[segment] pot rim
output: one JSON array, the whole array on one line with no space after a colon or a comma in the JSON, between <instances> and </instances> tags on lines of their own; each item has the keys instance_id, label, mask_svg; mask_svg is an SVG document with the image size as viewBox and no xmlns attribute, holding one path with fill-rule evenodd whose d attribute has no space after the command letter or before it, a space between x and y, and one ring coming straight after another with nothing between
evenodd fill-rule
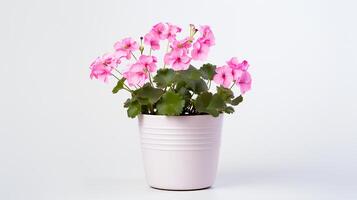
<instances>
[{"instance_id":1,"label":"pot rim","mask_svg":"<svg viewBox=\"0 0 357 200\"><path fill-rule=\"evenodd\" d=\"M162 118L188 118L192 117L190 118L201 117L206 117L219 118L223 116L224 114L225 113L221 113L216 117L215 117L209 114L205 114L193 115L182 115L174 116L162 115L158 115L144 114L140 114L137 116L141 117L145 117Z\"/></svg>"}]
</instances>

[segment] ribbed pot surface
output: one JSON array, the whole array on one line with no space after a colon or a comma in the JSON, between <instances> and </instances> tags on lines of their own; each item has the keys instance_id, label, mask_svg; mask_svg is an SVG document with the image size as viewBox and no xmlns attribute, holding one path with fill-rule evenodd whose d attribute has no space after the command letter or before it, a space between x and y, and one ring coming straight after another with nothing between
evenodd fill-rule
<instances>
[{"instance_id":1,"label":"ribbed pot surface","mask_svg":"<svg viewBox=\"0 0 357 200\"><path fill-rule=\"evenodd\" d=\"M147 181L150 186L156 188L172 190L189 190L206 188L211 186L215 179L219 153L220 139L223 116L215 117L208 115L183 116L139 115L139 124L143 157Z\"/></svg>"}]
</instances>

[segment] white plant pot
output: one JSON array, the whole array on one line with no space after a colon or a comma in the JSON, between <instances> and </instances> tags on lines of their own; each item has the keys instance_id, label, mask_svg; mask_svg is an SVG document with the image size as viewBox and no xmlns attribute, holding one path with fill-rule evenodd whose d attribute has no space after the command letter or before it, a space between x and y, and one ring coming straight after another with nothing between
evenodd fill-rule
<instances>
[{"instance_id":1,"label":"white plant pot","mask_svg":"<svg viewBox=\"0 0 357 200\"><path fill-rule=\"evenodd\" d=\"M208 188L214 183L218 162L222 123L223 119L223 114L217 117L213 117L209 115L183 116L139 115L139 125L143 158L146 175L146 179L149 185L154 188L170 190L191 190Z\"/></svg>"}]
</instances>

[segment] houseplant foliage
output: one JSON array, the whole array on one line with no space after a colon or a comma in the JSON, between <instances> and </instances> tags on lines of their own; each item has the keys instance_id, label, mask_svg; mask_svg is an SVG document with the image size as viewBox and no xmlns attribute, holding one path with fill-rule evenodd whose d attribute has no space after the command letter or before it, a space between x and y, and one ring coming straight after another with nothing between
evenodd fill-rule
<instances>
[{"instance_id":1,"label":"houseplant foliage","mask_svg":"<svg viewBox=\"0 0 357 200\"><path fill-rule=\"evenodd\" d=\"M109 77L113 77L118 81L112 91L114 94L125 91L130 93L130 97L124 102L124 106L127 110L127 115L132 118L142 114L175 116L182 115L196 115L209 114L216 117L221 113L234 113L234 107L243 102L243 96L251 87L251 77L248 71L249 65L246 60L239 61L235 56L222 65L218 66L214 64L204 62L208 55L210 49L215 43L215 37L209 26L199 26L189 25L189 35L180 39L178 35L183 30L179 27L168 23L158 23L146 34L137 41L129 37L115 43L113 52L105 54L95 59L90 66L91 71L90 77L108 82ZM164 52L162 62L158 62L158 58L155 55L161 48ZM195 66L190 62L202 60L202 64ZM238 87L240 92L238 95L233 92L234 87Z\"/></svg>"}]
</instances>

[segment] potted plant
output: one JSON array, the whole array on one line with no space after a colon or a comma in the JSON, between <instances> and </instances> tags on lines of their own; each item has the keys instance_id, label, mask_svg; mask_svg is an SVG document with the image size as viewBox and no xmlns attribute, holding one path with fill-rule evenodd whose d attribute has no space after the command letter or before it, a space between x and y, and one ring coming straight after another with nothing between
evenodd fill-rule
<instances>
[{"instance_id":1,"label":"potted plant","mask_svg":"<svg viewBox=\"0 0 357 200\"><path fill-rule=\"evenodd\" d=\"M213 184L215 177L218 160L223 113L230 114L234 112L233 106L237 106L243 99L242 94L251 89L251 77L248 71L249 63L244 60L240 62L235 56L221 66L208 63L202 65L198 68L192 65L193 61L204 61L207 57L209 50L215 43L215 38L209 26L201 26L197 28L193 25L189 26L189 36L179 39L175 36L183 29L169 23L158 23L138 42L130 38L125 38L114 44L114 51L97 58L93 62L90 66L91 71L90 77L108 82L110 76L118 80L112 92L126 91L131 95L124 103L128 117L133 118L138 117L142 149L147 181L150 187L171 190L188 190L208 188ZM164 49L163 62L159 62L155 54L160 48ZM232 89L236 86L240 91L240 95L234 95ZM217 84L216 88L212 88L213 82ZM127 64L127 68L118 66ZM158 64L162 64L160 70Z\"/></svg>"}]
</instances>

